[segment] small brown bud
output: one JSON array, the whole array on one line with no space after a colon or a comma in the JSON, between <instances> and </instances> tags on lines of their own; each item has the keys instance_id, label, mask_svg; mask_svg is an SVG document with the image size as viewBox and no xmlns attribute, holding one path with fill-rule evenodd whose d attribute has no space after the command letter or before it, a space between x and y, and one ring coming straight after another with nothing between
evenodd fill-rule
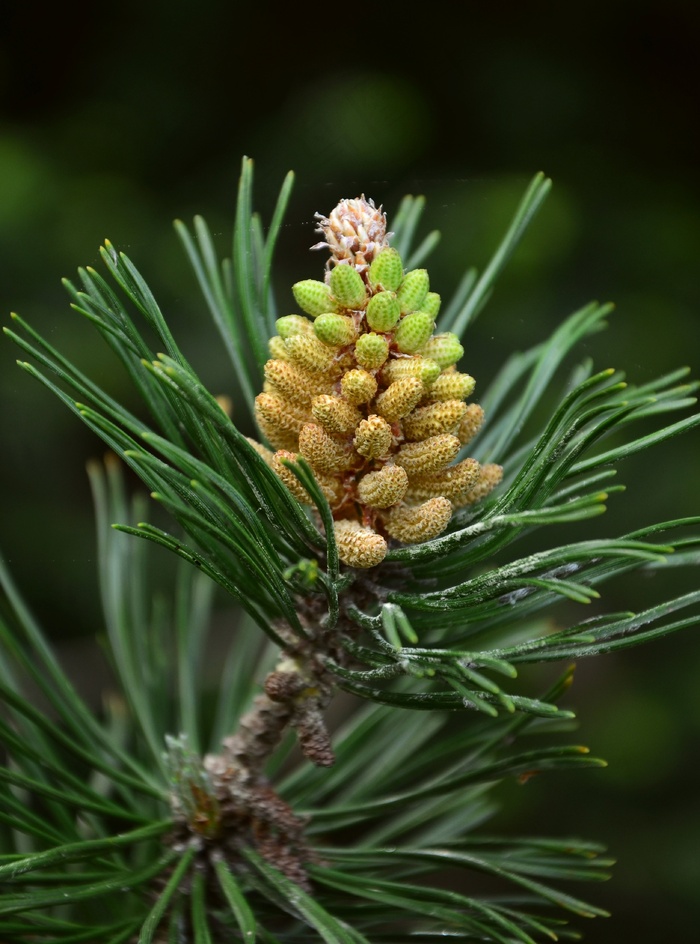
<instances>
[{"instance_id":1,"label":"small brown bud","mask_svg":"<svg viewBox=\"0 0 700 944\"><path fill-rule=\"evenodd\" d=\"M224 413L230 418L232 417L234 409L233 400L227 394L221 394L216 396L216 402Z\"/></svg>"},{"instance_id":2,"label":"small brown bud","mask_svg":"<svg viewBox=\"0 0 700 944\"><path fill-rule=\"evenodd\" d=\"M299 673L292 671L288 671L276 670L269 673L265 679L264 684L264 688L265 692L270 699L276 702L289 702L296 698L303 690L307 684Z\"/></svg>"},{"instance_id":3,"label":"small brown bud","mask_svg":"<svg viewBox=\"0 0 700 944\"><path fill-rule=\"evenodd\" d=\"M300 749L304 756L316 766L329 767L334 764L335 759L330 736L321 711L318 705L311 701L299 708L292 720L292 724L296 732Z\"/></svg>"}]
</instances>

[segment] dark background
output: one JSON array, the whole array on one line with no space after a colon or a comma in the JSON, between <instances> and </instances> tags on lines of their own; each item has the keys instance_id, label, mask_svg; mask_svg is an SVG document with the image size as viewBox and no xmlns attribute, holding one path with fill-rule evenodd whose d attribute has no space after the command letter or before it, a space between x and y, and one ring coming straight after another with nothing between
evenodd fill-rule
<instances>
[{"instance_id":1,"label":"dark background","mask_svg":"<svg viewBox=\"0 0 700 944\"><path fill-rule=\"evenodd\" d=\"M392 213L404 192L427 195L424 231L437 226L444 236L429 267L434 288L447 296L467 263L483 269L532 174L541 170L554 179L554 190L469 337L465 362L483 390L505 354L542 339L563 316L593 298L618 306L608 331L583 347L600 368L618 366L639 383L686 363L699 376L700 141L699 137L700 5L690 2L551 4L468 4L389 9L156 2L69 3L49 8L17 3L4 17L0 55L0 281L5 324L14 309L100 377L116 396L138 409L122 373L69 305L59 283L80 265L100 265L97 249L106 236L130 255L152 286L184 349L215 393L235 387L170 224L202 212L227 251L241 156L255 158L257 204L267 219L283 175L292 168L298 177L278 252L277 290L283 308L293 280L320 275L321 258L310 254L314 211L328 212L338 199L366 193ZM611 763L605 771L556 776L505 789L503 827L529 833L574 834L605 841L619 861L611 884L576 890L613 910L613 917L585 928L595 942L687 940L700 914L700 815L696 758L700 728L700 648L695 630L657 644L581 665L570 702L581 712L579 738ZM13 365L18 350L5 340L0 345L1 547L27 597L68 659L99 626L91 504L83 464L102 447L65 409ZM659 519L699 513L697 433L627 463L621 475L630 488L596 524L596 533L612 535ZM606 588L604 603L608 609L638 608L681 577L673 575Z\"/></svg>"}]
</instances>

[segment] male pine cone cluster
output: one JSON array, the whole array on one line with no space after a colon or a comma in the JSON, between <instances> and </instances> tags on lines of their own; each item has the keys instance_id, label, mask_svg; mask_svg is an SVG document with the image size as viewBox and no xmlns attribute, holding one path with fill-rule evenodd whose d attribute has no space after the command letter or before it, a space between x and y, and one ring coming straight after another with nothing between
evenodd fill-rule
<instances>
[{"instance_id":1,"label":"male pine cone cluster","mask_svg":"<svg viewBox=\"0 0 700 944\"><path fill-rule=\"evenodd\" d=\"M294 298L305 315L291 314L277 320L278 335L269 340L271 359L265 364L265 388L256 399L256 418L260 431L275 451L261 448L267 461L299 501L310 503L309 495L284 462L302 456L309 464L332 509L339 557L348 566L367 568L380 564L387 552L389 539L409 545L433 539L447 527L454 509L480 500L500 481L502 470L495 464L481 465L473 458L455 459L483 422L483 411L477 403L466 403L476 384L472 377L455 369L464 352L456 334L433 332L441 297L430 290L428 272L422 268L405 271L399 253L389 245L385 213L363 197L341 201L328 218L318 216L324 241L313 247L331 249L324 281L306 279L293 285Z\"/></svg>"}]
</instances>

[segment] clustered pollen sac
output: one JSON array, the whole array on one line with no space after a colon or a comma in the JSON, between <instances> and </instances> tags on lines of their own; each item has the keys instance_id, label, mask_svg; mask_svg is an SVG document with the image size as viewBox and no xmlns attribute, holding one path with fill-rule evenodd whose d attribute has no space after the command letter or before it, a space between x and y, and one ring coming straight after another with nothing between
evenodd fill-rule
<instances>
[{"instance_id":1,"label":"clustered pollen sac","mask_svg":"<svg viewBox=\"0 0 700 944\"><path fill-rule=\"evenodd\" d=\"M313 247L330 249L324 280L304 279L291 288L300 311L277 319L277 335L270 340L264 387L255 404L257 425L272 449L255 446L298 500L311 504L311 498L286 464L301 456L307 461L332 509L339 557L348 567L369 568L382 563L391 543L418 544L438 536L448 525L455 510L483 499L502 479L502 467L457 456L484 422L480 405L466 402L476 388L474 378L456 368L465 351L458 337L450 332L434 333L441 297L430 289L429 273L423 267L406 271L398 251L389 244L385 213L363 197L341 201L328 217L317 215L324 240Z\"/></svg>"}]
</instances>

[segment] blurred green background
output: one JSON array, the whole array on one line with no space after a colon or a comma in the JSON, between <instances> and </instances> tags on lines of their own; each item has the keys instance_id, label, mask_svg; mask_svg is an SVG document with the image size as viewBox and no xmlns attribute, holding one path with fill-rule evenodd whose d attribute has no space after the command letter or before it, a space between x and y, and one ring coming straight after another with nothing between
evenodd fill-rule
<instances>
[{"instance_id":1,"label":"blurred green background","mask_svg":"<svg viewBox=\"0 0 700 944\"><path fill-rule=\"evenodd\" d=\"M608 331L583 346L599 367L618 366L639 383L685 363L700 376L700 125L700 5L694 2L523 4L515 12L496 4L433 5L419 16L401 8L337 8L123 0L119 5L76 2L38 9L18 3L4 18L0 51L0 281L5 324L14 309L92 371L135 411L139 407L118 366L69 306L59 281L82 265L100 265L97 248L106 237L128 253L150 282L183 347L214 392L235 393L235 384L170 224L202 212L227 251L241 156L255 158L258 208L268 215L285 171L295 169L297 180L278 251L277 300L292 311L291 282L320 275L321 257L311 253L314 211L328 212L339 198L367 194L392 213L405 192L427 196L424 231L437 226L444 236L429 266L433 288L447 296L468 263L483 269L531 176L541 169L555 180L553 191L469 337L465 364L483 390L503 357L544 337L563 316L593 298L618 305ZM700 644L694 630L657 644L581 665L570 701L581 713L580 739L611 763L605 771L547 778L504 790L503 828L602 839L619 859L612 883L588 892L614 916L584 928L595 942L689 940L700 916L700 779L695 758L700 737ZM18 350L5 340L0 344L1 546L24 592L63 652L94 684L100 675L80 661L81 643L99 627L91 504L84 466L102 447L71 415L14 365ZM672 442L620 470L628 490L594 526L609 535L665 518L700 513L698 435ZM606 588L604 603L609 609L637 608L679 581L690 588L698 578L686 571Z\"/></svg>"}]
</instances>

